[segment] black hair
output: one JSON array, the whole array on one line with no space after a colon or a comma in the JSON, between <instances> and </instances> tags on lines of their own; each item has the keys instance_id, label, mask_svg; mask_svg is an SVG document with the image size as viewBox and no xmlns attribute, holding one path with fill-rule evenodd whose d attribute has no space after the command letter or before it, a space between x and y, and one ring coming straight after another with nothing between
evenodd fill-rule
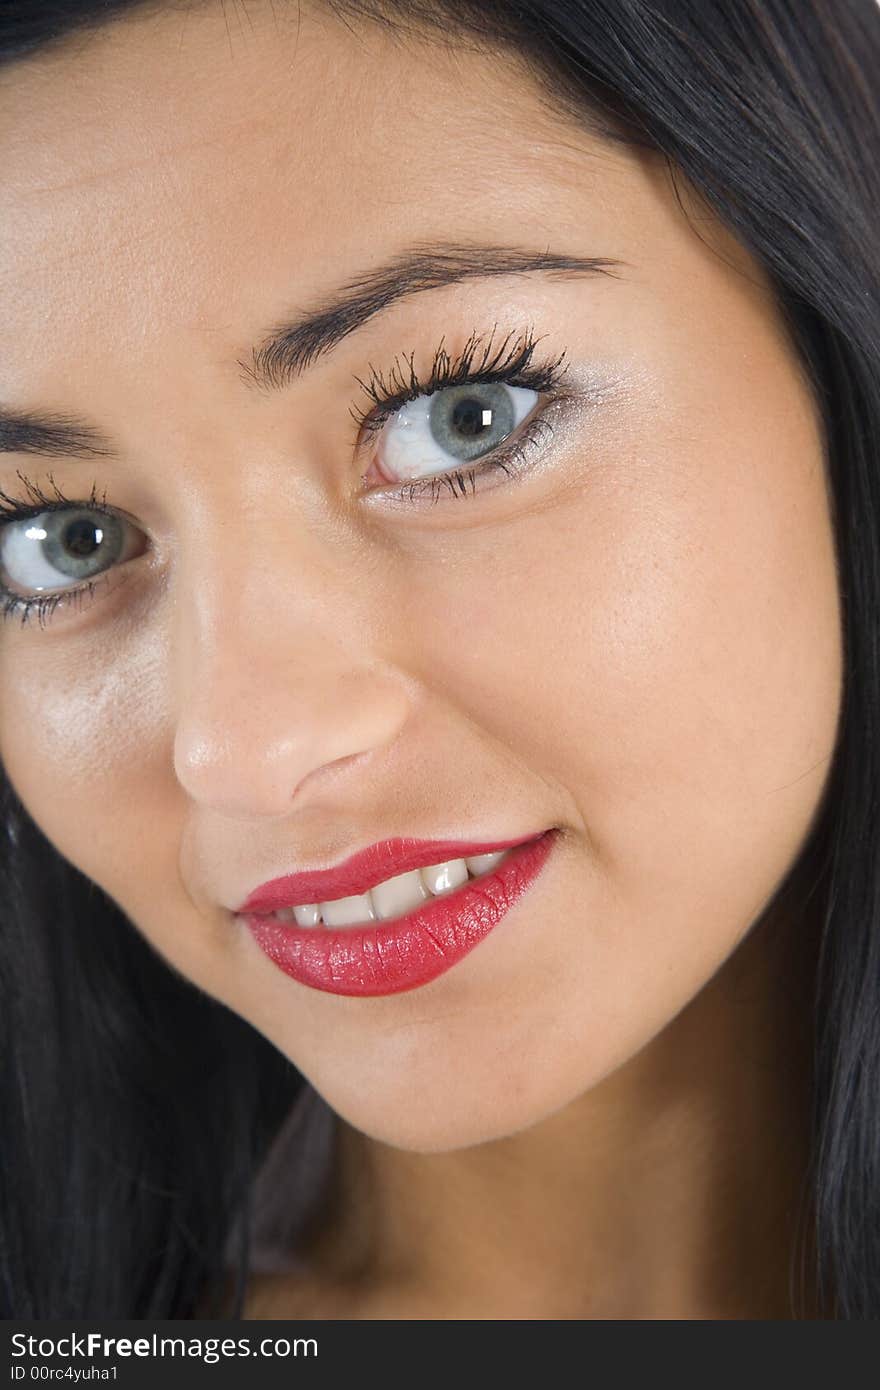
<instances>
[{"instance_id":1,"label":"black hair","mask_svg":"<svg viewBox=\"0 0 880 1390\"><path fill-rule=\"evenodd\" d=\"M524 59L548 103L605 136L658 150L766 270L818 404L823 424L843 621L845 681L838 741L825 795L801 853L773 899L816 909L821 930L812 1011L813 1063L809 1203L815 1280L826 1317L880 1318L880 741L873 725L880 707L880 105L880 9L874 0L554 0L327 0L339 16L448 44L471 42ZM250 1204L258 1166L306 1083L289 1061L242 1019L187 981L148 944L116 904L47 842L4 773L0 778L3 847L0 859L0 1114L0 1315L9 1318L188 1318L220 1306L225 1232L238 1231L232 1317L241 1317L250 1253ZM27 60L132 14L176 8L159 0L23 0L0 8L0 66Z\"/></svg>"}]
</instances>

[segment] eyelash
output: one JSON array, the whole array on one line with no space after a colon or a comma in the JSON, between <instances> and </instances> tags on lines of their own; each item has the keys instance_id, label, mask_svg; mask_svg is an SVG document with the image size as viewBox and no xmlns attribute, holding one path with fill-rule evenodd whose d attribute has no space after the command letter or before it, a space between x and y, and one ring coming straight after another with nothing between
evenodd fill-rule
<instances>
[{"instance_id":1,"label":"eyelash","mask_svg":"<svg viewBox=\"0 0 880 1390\"><path fill-rule=\"evenodd\" d=\"M375 435L408 401L452 387L466 384L503 382L510 386L531 389L558 399L567 376L564 351L552 361L532 362L537 343L529 330L508 347L512 334L508 334L494 355L490 357L492 340L485 346L480 364L474 367L474 358L484 335L472 334L458 358L451 360L441 341L426 380L420 380L413 366L414 352L407 357L405 369L396 358L387 385L383 376L373 369L367 382L355 378L374 405L369 412L349 411L359 429ZM466 495L465 479L471 483L472 496L476 490L476 478L497 468L518 472L525 455L541 434L552 433L552 426L539 414L528 423L513 445L502 444L471 468L454 470L412 481L390 491L387 495L412 501L428 492L435 503L443 487L448 487L453 497Z\"/></svg>"},{"instance_id":2,"label":"eyelash","mask_svg":"<svg viewBox=\"0 0 880 1390\"><path fill-rule=\"evenodd\" d=\"M377 435L385 423L409 401L456 385L502 382L559 398L568 372L564 369L565 351L553 360L533 362L537 341L528 330L509 347L511 333L491 357L491 336L476 367L473 360L485 335L472 334L458 358L450 359L441 339L426 380L420 380L413 366L414 352L405 358L405 372L396 358L387 382L374 367L366 382L355 378L373 404L373 409L349 412L361 433ZM512 445L502 444L474 466L408 482L386 494L393 497L407 497L410 502L428 492L436 503L443 487L448 487L453 497L466 496L468 481L473 495L476 491L476 478L497 468L516 477L527 454L543 435L552 435L552 428L540 413L527 421ZM0 537L7 526L50 512L79 508L115 518L117 514L106 503L106 491L99 499L95 482L88 498L67 498L50 473L49 482L55 497L49 497L37 483L16 472L32 501L23 504L0 490ZM68 603L81 603L106 577L102 575L76 587L45 595L21 596L0 585L0 602L4 621L19 613L24 626L35 613L42 628L58 607Z\"/></svg>"},{"instance_id":3,"label":"eyelash","mask_svg":"<svg viewBox=\"0 0 880 1390\"><path fill-rule=\"evenodd\" d=\"M97 484L93 483L90 495L87 499L69 499L49 474L49 482L55 494L54 498L47 495L38 483L27 478L17 469L17 475L33 501L28 503L21 503L0 490L0 536L6 526L54 511L86 508L93 513L115 517L116 513L105 504L106 492L98 499ZM68 602L80 601L92 593L105 576L102 575L74 588L47 595L23 596L14 593L0 584L0 602L4 621L20 611L22 624L26 624L32 614L37 613L41 628L58 607Z\"/></svg>"}]
</instances>

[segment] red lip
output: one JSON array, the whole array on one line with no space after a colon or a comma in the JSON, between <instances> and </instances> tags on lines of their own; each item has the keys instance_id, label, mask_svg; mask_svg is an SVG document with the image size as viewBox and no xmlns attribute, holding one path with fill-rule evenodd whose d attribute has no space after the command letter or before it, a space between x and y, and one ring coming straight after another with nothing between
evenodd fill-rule
<instances>
[{"instance_id":1,"label":"red lip","mask_svg":"<svg viewBox=\"0 0 880 1390\"><path fill-rule=\"evenodd\" d=\"M258 887L235 912L239 913L271 913L288 906L329 901L365 893L372 886L410 870L444 862L508 849L527 842L532 836L503 842L485 843L407 839L390 839L365 848L333 868L303 872L274 879Z\"/></svg>"},{"instance_id":2,"label":"red lip","mask_svg":"<svg viewBox=\"0 0 880 1390\"><path fill-rule=\"evenodd\" d=\"M389 995L424 985L452 967L490 932L539 874L559 834L555 828L518 845L493 871L430 900L402 917L368 926L335 929L322 926L306 929L252 911L243 918L261 949L281 970L299 982L325 992L353 996ZM426 842L408 842L419 847L410 850L409 867L444 861L420 855ZM317 875L300 875L265 886L277 892L277 884L307 880L314 886ZM358 869L354 882L367 886L377 881ZM459 843L457 853L446 858L466 856ZM285 901L279 900L279 907L290 904L289 889ZM477 846L465 854L488 852ZM364 863L363 853L355 858ZM297 901L306 901L298 892Z\"/></svg>"}]
</instances>

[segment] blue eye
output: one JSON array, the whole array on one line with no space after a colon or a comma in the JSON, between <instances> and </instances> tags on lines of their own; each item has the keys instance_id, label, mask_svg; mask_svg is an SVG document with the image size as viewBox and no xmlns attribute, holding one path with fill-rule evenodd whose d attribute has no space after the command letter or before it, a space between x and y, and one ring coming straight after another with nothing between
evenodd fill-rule
<instances>
[{"instance_id":1,"label":"blue eye","mask_svg":"<svg viewBox=\"0 0 880 1390\"><path fill-rule=\"evenodd\" d=\"M383 435L380 461L384 471L400 481L411 481L419 477L440 473L473 462L502 445L536 405L540 396L536 390L500 383L475 382L420 396L403 406L395 415Z\"/></svg>"},{"instance_id":2,"label":"blue eye","mask_svg":"<svg viewBox=\"0 0 880 1390\"><path fill-rule=\"evenodd\" d=\"M482 338L472 334L458 360L452 361L441 344L435 352L433 366L423 382L415 372L412 353L403 368L395 361L389 386L375 369L367 383L359 382L375 406L367 413L352 412L362 431L381 434L379 462L387 482L405 482L402 487L377 494L412 501L428 492L435 502L445 486L455 498L477 493L477 479L500 467L509 477L521 471L529 448L553 429L536 406L541 393L560 398L568 373L562 369L565 353L547 362L533 361L537 342L528 331L509 347L511 333L492 356L490 339L479 361L475 361ZM530 414L532 418L513 440L514 433Z\"/></svg>"},{"instance_id":3,"label":"blue eye","mask_svg":"<svg viewBox=\"0 0 880 1390\"><path fill-rule=\"evenodd\" d=\"M42 621L60 605L75 600L80 603L108 571L143 552L147 543L145 535L130 521L107 508L97 497L95 485L88 500L69 500L53 480L54 497L48 497L37 484L21 478L34 501L22 504L0 492L0 563L0 599L4 619L21 612L23 625L34 611Z\"/></svg>"},{"instance_id":4,"label":"blue eye","mask_svg":"<svg viewBox=\"0 0 880 1390\"><path fill-rule=\"evenodd\" d=\"M537 342L529 331L510 346L511 333L493 354L491 337L476 360L483 338L473 333L457 361L451 360L441 342L425 381L418 380L411 354L404 374L395 362L388 385L374 369L366 384L356 377L375 407L368 412L350 411L363 432L382 436L381 465L400 485L399 490L379 494L413 502L428 491L435 502L444 487L456 498L477 494L477 480L499 469L510 479L525 471L531 453L554 433L546 411L537 405L542 393L557 401L567 394L568 371L562 369L565 353L544 362L533 361ZM35 612L41 624L63 603L81 604L112 571L143 552L150 542L133 522L109 508L94 483L89 498L69 499L50 476L53 497L19 473L31 500L22 503L0 491L0 606L4 620L19 612L23 625Z\"/></svg>"},{"instance_id":5,"label":"blue eye","mask_svg":"<svg viewBox=\"0 0 880 1390\"><path fill-rule=\"evenodd\" d=\"M63 511L46 512L5 527L0 538L0 569L4 578L20 588L39 591L61 587L67 581L81 582L95 577L119 560L126 548L126 531L121 519L113 515L68 508Z\"/></svg>"}]
</instances>

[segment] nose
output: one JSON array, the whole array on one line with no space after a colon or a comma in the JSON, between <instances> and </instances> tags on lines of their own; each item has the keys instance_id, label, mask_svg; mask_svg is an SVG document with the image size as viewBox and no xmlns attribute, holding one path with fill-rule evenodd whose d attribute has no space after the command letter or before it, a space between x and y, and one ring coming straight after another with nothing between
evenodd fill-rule
<instances>
[{"instance_id":1,"label":"nose","mask_svg":"<svg viewBox=\"0 0 880 1390\"><path fill-rule=\"evenodd\" d=\"M233 593L234 579L214 579L200 588L183 583L175 605L176 700L173 768L180 784L195 803L220 815L242 819L280 818L322 792L342 762L360 758L394 742L407 719L415 696L410 678L381 658L371 640L374 624L364 606L363 579L343 581L338 571L308 569L304 558L292 565L289 558L268 581L247 583Z\"/></svg>"}]
</instances>

